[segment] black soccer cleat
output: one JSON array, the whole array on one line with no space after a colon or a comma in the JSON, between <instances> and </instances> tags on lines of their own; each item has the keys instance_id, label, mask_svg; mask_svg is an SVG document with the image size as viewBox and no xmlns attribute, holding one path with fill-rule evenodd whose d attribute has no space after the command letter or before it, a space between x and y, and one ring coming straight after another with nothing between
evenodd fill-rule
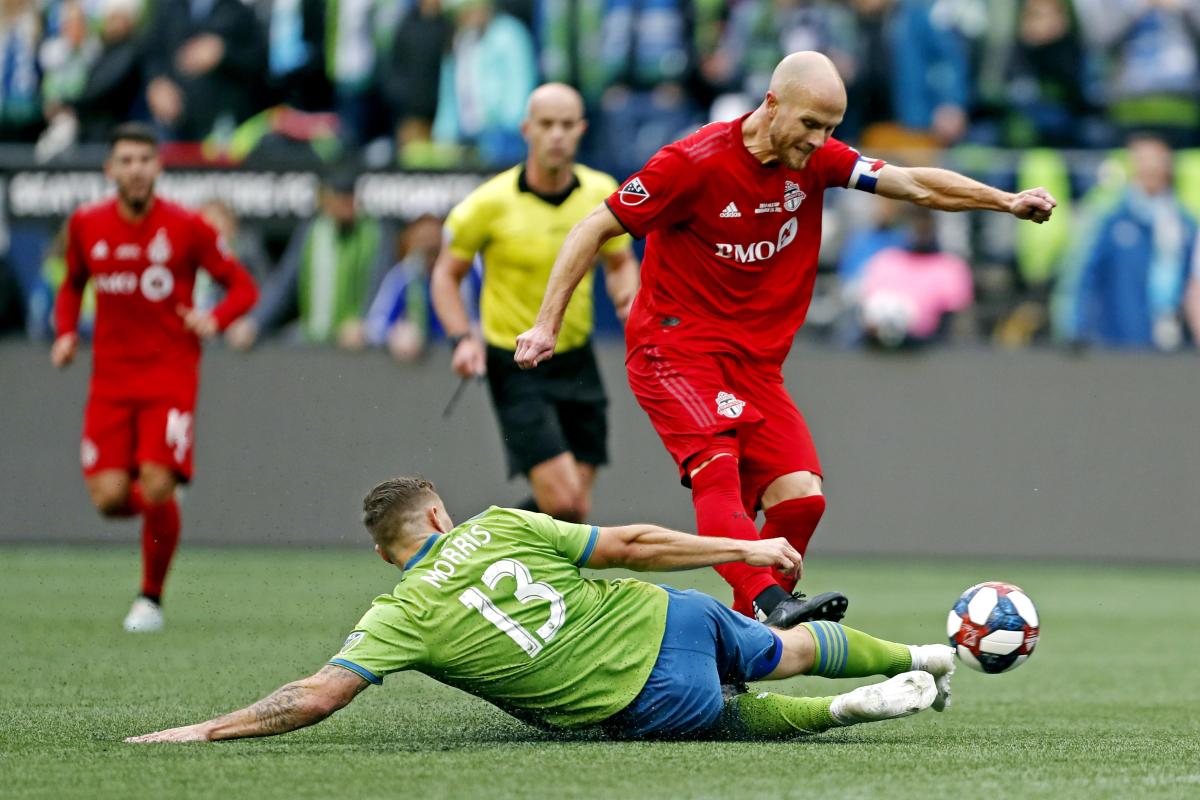
<instances>
[{"instance_id":1,"label":"black soccer cleat","mask_svg":"<svg viewBox=\"0 0 1200 800\"><path fill-rule=\"evenodd\" d=\"M826 592L810 597L795 591L790 598L779 603L763 621L767 626L780 629L788 629L805 622L820 620L838 622L844 617L848 606L848 599L841 592Z\"/></svg>"}]
</instances>

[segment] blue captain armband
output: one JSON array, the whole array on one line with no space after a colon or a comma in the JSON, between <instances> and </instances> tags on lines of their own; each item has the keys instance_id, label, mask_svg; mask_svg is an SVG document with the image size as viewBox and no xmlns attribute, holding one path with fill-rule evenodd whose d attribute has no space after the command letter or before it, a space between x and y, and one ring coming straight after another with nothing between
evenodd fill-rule
<instances>
[{"instance_id":1,"label":"blue captain armband","mask_svg":"<svg viewBox=\"0 0 1200 800\"><path fill-rule=\"evenodd\" d=\"M847 184L847 188L874 193L880 173L886 162L880 159L873 159L860 155L853 169Z\"/></svg>"}]
</instances>

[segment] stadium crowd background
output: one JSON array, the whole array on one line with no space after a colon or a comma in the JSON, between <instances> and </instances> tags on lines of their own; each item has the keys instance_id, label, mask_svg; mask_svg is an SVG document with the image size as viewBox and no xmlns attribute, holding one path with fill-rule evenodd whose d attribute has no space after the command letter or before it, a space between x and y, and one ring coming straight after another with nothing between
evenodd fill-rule
<instances>
[{"instance_id":1,"label":"stadium crowd background","mask_svg":"<svg viewBox=\"0 0 1200 800\"><path fill-rule=\"evenodd\" d=\"M498 171L524 157L519 128L529 91L542 80L562 80L581 89L590 123L579 160L622 178L639 167L658 147L707 120L731 118L757 105L773 67L785 52L817 48L833 57L848 84L849 112L837 135L871 155L909 164L944 164L1005 188L1044 185L1062 201L1051 224L1025 227L1002 215L926 215L852 192L829 193L821 278L804 336L843 346L911 347L933 342L1091 345L1165 350L1192 349L1200 321L1200 285L1192 269L1200 210L1200 0L455 0L0 0L0 160L9 171L21 164L100 163L108 129L125 118L152 121L161 132L168 169L212 165L235 169L262 160L314 169L324 175L319 214L289 231L242 224L218 196L205 209L265 287L259 307L226 337L231 347L248 348L264 334L352 349L387 347L401 362L418 357L439 334L428 304L427 275L439 245L438 218L423 216L394 227L356 209L355 191L364 170ZM12 257L0 261L0 328L48 339L48 308L62 271L62 238L49 226L35 267ZM315 234L331 223L344 235L322 257L333 260L337 281L303 281ZM620 335L602 291L598 297L598 333ZM335 297L313 297L314 286L332 287ZM308 310L331 307L316 326Z\"/></svg>"}]
</instances>

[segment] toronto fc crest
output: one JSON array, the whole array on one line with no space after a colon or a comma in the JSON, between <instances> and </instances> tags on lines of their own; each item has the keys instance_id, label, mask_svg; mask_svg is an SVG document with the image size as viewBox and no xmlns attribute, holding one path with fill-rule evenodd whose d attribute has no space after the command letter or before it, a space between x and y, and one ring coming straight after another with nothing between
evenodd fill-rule
<instances>
[{"instance_id":1,"label":"toronto fc crest","mask_svg":"<svg viewBox=\"0 0 1200 800\"><path fill-rule=\"evenodd\" d=\"M718 393L716 399L717 413L728 418L735 419L741 416L746 402L741 400L729 393L723 391Z\"/></svg>"},{"instance_id":2,"label":"toronto fc crest","mask_svg":"<svg viewBox=\"0 0 1200 800\"><path fill-rule=\"evenodd\" d=\"M807 196L794 181L789 180L785 182L784 199L784 208L789 212L796 211Z\"/></svg>"},{"instance_id":3,"label":"toronto fc crest","mask_svg":"<svg viewBox=\"0 0 1200 800\"><path fill-rule=\"evenodd\" d=\"M149 260L152 264L163 264L170 260L172 253L172 249L168 238L167 238L165 229L159 228L146 250L147 256Z\"/></svg>"}]
</instances>

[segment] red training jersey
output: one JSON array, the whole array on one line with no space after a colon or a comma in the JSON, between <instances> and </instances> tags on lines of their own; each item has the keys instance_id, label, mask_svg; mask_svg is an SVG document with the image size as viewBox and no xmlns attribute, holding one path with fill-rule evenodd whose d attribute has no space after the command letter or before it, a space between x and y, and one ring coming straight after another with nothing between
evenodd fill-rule
<instances>
[{"instance_id":1,"label":"red training jersey","mask_svg":"<svg viewBox=\"0 0 1200 800\"><path fill-rule=\"evenodd\" d=\"M776 365L781 364L805 318L812 295L820 243L824 189L837 186L872 189L882 162L869 162L856 151L834 138L814 152L804 170L795 171L777 163L764 165L747 150L742 136L742 119L709 124L690 136L660 149L650 161L606 200L607 206L630 233L647 241L641 269L641 286L626 326L628 351L644 345L679 345L698 350L727 352Z\"/></svg>"},{"instance_id":2,"label":"red training jersey","mask_svg":"<svg viewBox=\"0 0 1200 800\"><path fill-rule=\"evenodd\" d=\"M257 300L257 286L215 231L198 213L156 196L145 218L133 223L120 216L116 197L77 209L68 220L66 257L67 275L56 300L55 316L58 335L76 331L83 290L89 279L94 282L96 300L91 395L115 399L147 399L169 397L196 390L201 349L199 338L184 328L181 310L191 309L196 271L202 268L227 290L224 299L212 312L222 329L249 310Z\"/></svg>"}]
</instances>

